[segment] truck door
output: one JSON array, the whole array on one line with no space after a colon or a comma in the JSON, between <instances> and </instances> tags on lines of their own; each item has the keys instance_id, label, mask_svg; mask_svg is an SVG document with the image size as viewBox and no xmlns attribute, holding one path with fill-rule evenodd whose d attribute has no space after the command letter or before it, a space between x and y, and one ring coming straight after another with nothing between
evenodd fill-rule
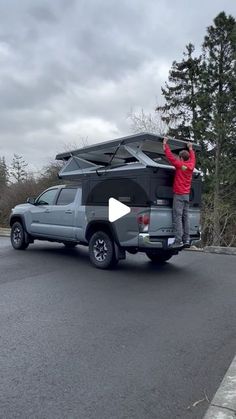
<instances>
[{"instance_id":1,"label":"truck door","mask_svg":"<svg viewBox=\"0 0 236 419\"><path fill-rule=\"evenodd\" d=\"M81 190L76 187L67 187L61 189L59 194L55 205L51 209L51 222L53 226L52 234L57 237L62 239L69 240L75 240L75 218L76 204L75 199L77 195L81 193Z\"/></svg>"},{"instance_id":2,"label":"truck door","mask_svg":"<svg viewBox=\"0 0 236 419\"><path fill-rule=\"evenodd\" d=\"M54 205L58 192L58 188L54 188L56 189L51 189L44 192L40 195L36 201L35 205L33 205L30 211L31 217L30 228L30 232L34 235L45 236L50 237L53 231L52 218L52 209Z\"/></svg>"},{"instance_id":3,"label":"truck door","mask_svg":"<svg viewBox=\"0 0 236 419\"><path fill-rule=\"evenodd\" d=\"M58 239L73 240L75 237L74 227L75 219L75 198L78 188L72 188L63 188L59 189L59 195L58 193L58 189L52 189L45 192L40 196L36 202L36 205L32 207L31 214L32 219L31 224L31 233L36 235L54 239Z\"/></svg>"}]
</instances>

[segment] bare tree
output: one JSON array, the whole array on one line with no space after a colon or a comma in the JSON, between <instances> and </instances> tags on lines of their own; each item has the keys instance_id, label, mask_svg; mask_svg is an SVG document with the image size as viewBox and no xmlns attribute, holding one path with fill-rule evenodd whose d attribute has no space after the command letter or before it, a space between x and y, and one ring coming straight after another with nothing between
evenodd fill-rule
<instances>
[{"instance_id":1,"label":"bare tree","mask_svg":"<svg viewBox=\"0 0 236 419\"><path fill-rule=\"evenodd\" d=\"M150 133L164 135L168 132L168 127L166 123L161 119L161 115L160 112L156 111L152 113L145 113L143 109L140 110L142 111L137 112L133 112L132 109L128 115L128 119L131 121L131 131L135 133L141 132L145 131Z\"/></svg>"},{"instance_id":2,"label":"bare tree","mask_svg":"<svg viewBox=\"0 0 236 419\"><path fill-rule=\"evenodd\" d=\"M68 142L70 143L65 143L63 147L64 149L64 151L69 151L74 150L85 147L89 146L89 144L88 137L80 137L78 141Z\"/></svg>"}]
</instances>

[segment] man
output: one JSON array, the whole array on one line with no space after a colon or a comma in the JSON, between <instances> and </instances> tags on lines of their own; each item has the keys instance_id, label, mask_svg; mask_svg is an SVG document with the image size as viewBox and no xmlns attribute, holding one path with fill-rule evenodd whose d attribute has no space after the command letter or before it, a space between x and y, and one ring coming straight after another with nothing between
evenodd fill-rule
<instances>
[{"instance_id":1,"label":"man","mask_svg":"<svg viewBox=\"0 0 236 419\"><path fill-rule=\"evenodd\" d=\"M172 153L167 143L168 139L164 137L163 142L163 148L166 156L169 161L176 169L174 180L173 189L174 194L173 197L173 225L175 236L175 241L171 247L173 248L190 247L190 234L189 211L189 197L191 186L192 176L195 165L195 154L192 148L192 144L188 141L187 146L189 151L183 149L179 154L179 158L176 158Z\"/></svg>"}]
</instances>

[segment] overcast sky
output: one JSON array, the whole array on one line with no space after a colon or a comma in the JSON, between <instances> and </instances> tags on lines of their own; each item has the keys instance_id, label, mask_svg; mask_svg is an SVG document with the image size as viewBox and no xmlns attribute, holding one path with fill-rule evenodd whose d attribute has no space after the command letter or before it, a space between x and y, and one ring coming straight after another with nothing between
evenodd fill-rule
<instances>
[{"instance_id":1,"label":"overcast sky","mask_svg":"<svg viewBox=\"0 0 236 419\"><path fill-rule=\"evenodd\" d=\"M4 155L9 163L15 153L22 155L36 169L41 167L67 146L76 143L79 147L82 138L87 138L89 144L99 141L112 139L130 133L130 121L126 118L131 109L152 112L157 103L162 103L161 88L166 80L173 60L180 60L186 44L192 42L198 50L206 33L206 27L212 24L214 17L223 10L228 14L236 15L236 0L52 0L0 0L0 156Z\"/></svg>"}]
</instances>

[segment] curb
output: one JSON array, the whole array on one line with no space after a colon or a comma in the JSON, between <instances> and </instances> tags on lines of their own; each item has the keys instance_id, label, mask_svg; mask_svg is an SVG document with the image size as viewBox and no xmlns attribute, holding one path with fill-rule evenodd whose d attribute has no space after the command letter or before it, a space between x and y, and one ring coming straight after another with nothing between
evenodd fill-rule
<instances>
[{"instance_id":1,"label":"curb","mask_svg":"<svg viewBox=\"0 0 236 419\"><path fill-rule=\"evenodd\" d=\"M187 251L192 251L203 252L204 250L204 248L197 247L194 245L193 245L189 248L185 248L182 250Z\"/></svg>"},{"instance_id":2,"label":"curb","mask_svg":"<svg viewBox=\"0 0 236 419\"><path fill-rule=\"evenodd\" d=\"M236 356L235 356L218 389L203 419L236 419Z\"/></svg>"},{"instance_id":3,"label":"curb","mask_svg":"<svg viewBox=\"0 0 236 419\"><path fill-rule=\"evenodd\" d=\"M10 229L8 228L0 228L0 236L6 237L10 237Z\"/></svg>"},{"instance_id":4,"label":"curb","mask_svg":"<svg viewBox=\"0 0 236 419\"><path fill-rule=\"evenodd\" d=\"M211 246L207 246L204 248L204 252L210 253L223 254L232 255L236 255L236 247L229 247Z\"/></svg>"},{"instance_id":5,"label":"curb","mask_svg":"<svg viewBox=\"0 0 236 419\"><path fill-rule=\"evenodd\" d=\"M230 247L212 246L207 246L203 248L199 248L195 246L191 246L190 248L183 249L186 251L194 251L208 253L220 254L231 255L236 255L236 247Z\"/></svg>"}]
</instances>

